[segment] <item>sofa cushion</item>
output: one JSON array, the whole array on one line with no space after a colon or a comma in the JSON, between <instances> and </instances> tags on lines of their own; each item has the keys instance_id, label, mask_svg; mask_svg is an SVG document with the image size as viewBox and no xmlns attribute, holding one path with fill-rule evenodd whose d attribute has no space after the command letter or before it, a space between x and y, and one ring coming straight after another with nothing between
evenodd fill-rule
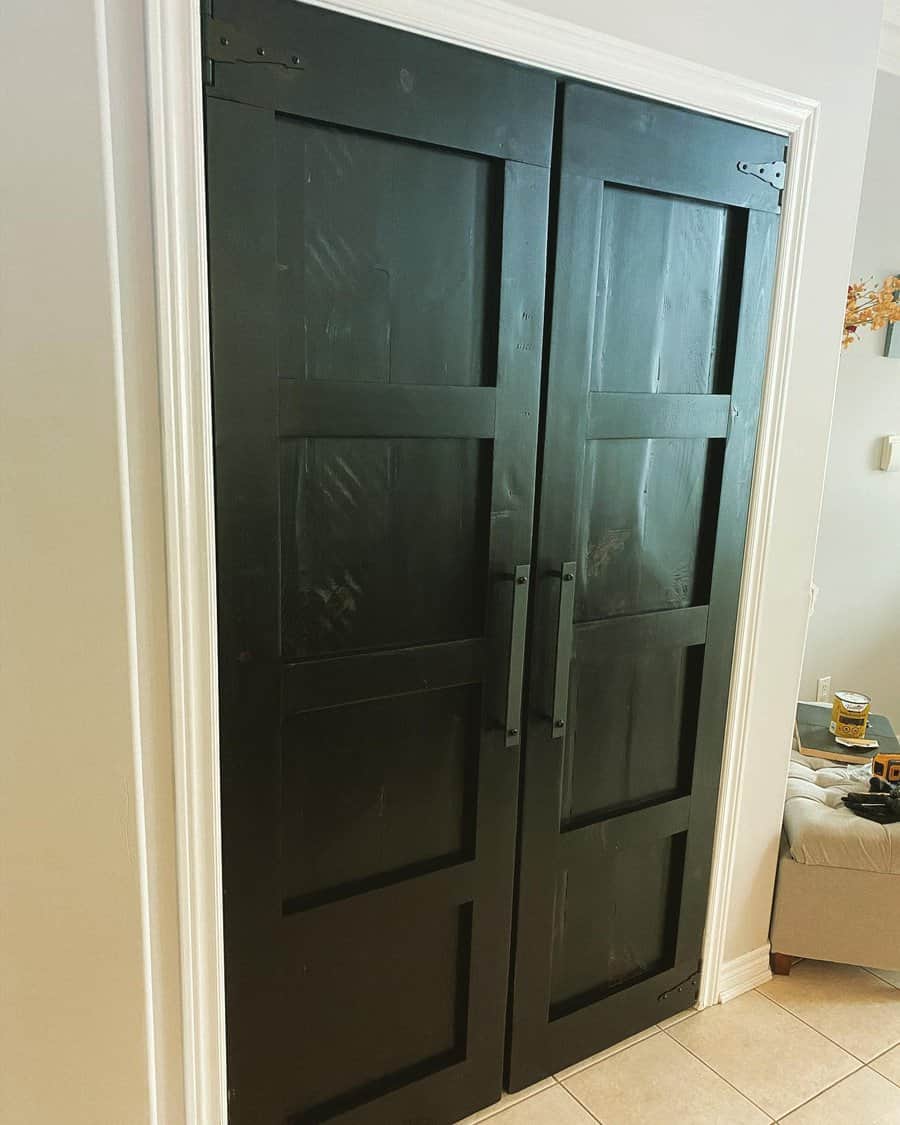
<instances>
[{"instance_id":1,"label":"sofa cushion","mask_svg":"<svg viewBox=\"0 0 900 1125\"><path fill-rule=\"evenodd\" d=\"M844 767L832 762L807 758L794 752L791 763L785 803L784 826L792 857L801 863L895 874L900 874L900 824L881 825L858 816L842 805L842 797L851 791L867 791L869 767Z\"/></svg>"}]
</instances>

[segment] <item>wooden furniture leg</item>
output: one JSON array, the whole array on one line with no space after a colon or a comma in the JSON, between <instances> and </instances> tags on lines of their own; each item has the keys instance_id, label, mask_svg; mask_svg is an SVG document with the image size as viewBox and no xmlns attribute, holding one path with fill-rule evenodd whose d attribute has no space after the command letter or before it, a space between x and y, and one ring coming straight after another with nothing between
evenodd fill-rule
<instances>
[{"instance_id":1,"label":"wooden furniture leg","mask_svg":"<svg viewBox=\"0 0 900 1125\"><path fill-rule=\"evenodd\" d=\"M783 953L771 952L770 957L770 963L773 974L789 976L793 960L791 956Z\"/></svg>"}]
</instances>

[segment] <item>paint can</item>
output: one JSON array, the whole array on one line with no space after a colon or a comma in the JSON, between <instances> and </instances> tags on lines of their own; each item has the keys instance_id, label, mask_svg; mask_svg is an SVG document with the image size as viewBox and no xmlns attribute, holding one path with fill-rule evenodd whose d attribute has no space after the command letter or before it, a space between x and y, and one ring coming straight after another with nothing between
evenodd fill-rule
<instances>
[{"instance_id":1,"label":"paint can","mask_svg":"<svg viewBox=\"0 0 900 1125\"><path fill-rule=\"evenodd\" d=\"M830 732L837 737L848 738L865 738L871 703L870 697L861 693L849 691L835 692L832 708L832 715L829 727Z\"/></svg>"}]
</instances>

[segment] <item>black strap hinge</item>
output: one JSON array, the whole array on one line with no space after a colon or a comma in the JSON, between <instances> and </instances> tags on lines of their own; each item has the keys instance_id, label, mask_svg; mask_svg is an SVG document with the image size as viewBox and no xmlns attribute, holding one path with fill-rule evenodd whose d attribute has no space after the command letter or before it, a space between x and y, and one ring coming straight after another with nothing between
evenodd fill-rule
<instances>
[{"instance_id":1,"label":"black strap hinge","mask_svg":"<svg viewBox=\"0 0 900 1125\"><path fill-rule=\"evenodd\" d=\"M235 63L276 66L296 70L304 70L304 60L298 51L262 41L257 37L221 20L206 15L204 19L204 58L212 62Z\"/></svg>"},{"instance_id":2,"label":"black strap hinge","mask_svg":"<svg viewBox=\"0 0 900 1125\"><path fill-rule=\"evenodd\" d=\"M781 160L759 164L743 161L738 162L737 167L740 172L753 176L769 184L780 191L784 189L786 178L786 162Z\"/></svg>"},{"instance_id":3,"label":"black strap hinge","mask_svg":"<svg viewBox=\"0 0 900 1125\"><path fill-rule=\"evenodd\" d=\"M658 996L658 1002L662 1002L673 995L690 991L696 994L699 988L700 970L698 969L683 981L673 986L669 989Z\"/></svg>"}]
</instances>

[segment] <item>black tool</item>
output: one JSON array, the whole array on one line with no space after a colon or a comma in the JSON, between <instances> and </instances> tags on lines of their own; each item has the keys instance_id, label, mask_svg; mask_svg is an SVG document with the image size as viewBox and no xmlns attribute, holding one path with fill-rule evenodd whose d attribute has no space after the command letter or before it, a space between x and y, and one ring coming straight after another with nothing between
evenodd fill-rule
<instances>
[{"instance_id":1,"label":"black tool","mask_svg":"<svg viewBox=\"0 0 900 1125\"><path fill-rule=\"evenodd\" d=\"M843 798L843 803L856 814L878 823L887 824L900 822L900 786L891 785L879 777L873 776L870 780L870 793L851 793Z\"/></svg>"}]
</instances>

